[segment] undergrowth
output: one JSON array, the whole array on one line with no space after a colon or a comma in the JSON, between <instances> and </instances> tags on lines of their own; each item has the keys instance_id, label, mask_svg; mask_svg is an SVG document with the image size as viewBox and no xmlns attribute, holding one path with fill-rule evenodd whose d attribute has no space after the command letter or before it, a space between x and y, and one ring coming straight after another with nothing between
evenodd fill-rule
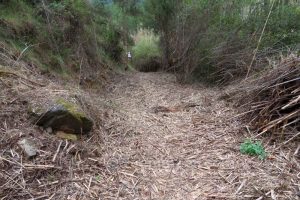
<instances>
[{"instance_id":1,"label":"undergrowth","mask_svg":"<svg viewBox=\"0 0 300 200\"><path fill-rule=\"evenodd\" d=\"M132 49L133 55L133 62L136 68L139 69L147 67L149 67L153 61L160 58L161 56L161 51L159 45L159 36L155 35L153 31L144 29L141 29L133 36L135 44Z\"/></svg>"},{"instance_id":2,"label":"undergrowth","mask_svg":"<svg viewBox=\"0 0 300 200\"><path fill-rule=\"evenodd\" d=\"M267 155L261 142L255 142L255 143L248 139L243 143L241 144L240 149L241 153L243 154L247 154L251 156L258 156L258 158L262 160L266 158Z\"/></svg>"},{"instance_id":3,"label":"undergrowth","mask_svg":"<svg viewBox=\"0 0 300 200\"><path fill-rule=\"evenodd\" d=\"M41 68L43 71L65 75L69 75L81 73L80 76L86 76L95 75L95 71L102 73L107 66L113 62L119 62L123 49L121 42L120 32L119 28L110 23L109 18L109 14L102 5L96 6L84 0L41 1L33 1L11 0L9 1L0 1L0 38L2 45L13 50L16 58L24 51L21 58L31 64ZM80 66L84 66L84 70L80 70Z\"/></svg>"}]
</instances>

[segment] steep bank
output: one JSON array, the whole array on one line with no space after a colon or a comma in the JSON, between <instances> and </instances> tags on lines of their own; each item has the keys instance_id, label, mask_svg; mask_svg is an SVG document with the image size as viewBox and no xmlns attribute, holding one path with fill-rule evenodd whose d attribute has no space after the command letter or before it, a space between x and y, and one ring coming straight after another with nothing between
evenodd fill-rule
<instances>
[{"instance_id":1,"label":"steep bank","mask_svg":"<svg viewBox=\"0 0 300 200\"><path fill-rule=\"evenodd\" d=\"M89 83L94 82L101 83L106 73L108 68L112 66L114 62L120 61L122 50L120 34L120 30L110 22L110 17L103 6L99 5L95 5L84 0L68 1L32 1L10 0L10 1L0 1L0 52L5 53L8 51L15 60L24 60L28 63L41 69L43 73L52 74L58 74L67 78L74 77Z\"/></svg>"}]
</instances>

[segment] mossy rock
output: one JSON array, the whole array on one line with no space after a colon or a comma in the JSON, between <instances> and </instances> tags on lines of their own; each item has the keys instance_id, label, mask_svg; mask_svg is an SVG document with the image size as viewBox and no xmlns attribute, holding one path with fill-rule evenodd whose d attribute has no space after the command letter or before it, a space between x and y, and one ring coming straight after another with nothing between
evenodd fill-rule
<instances>
[{"instance_id":1,"label":"mossy rock","mask_svg":"<svg viewBox=\"0 0 300 200\"><path fill-rule=\"evenodd\" d=\"M61 99L60 99L55 103L57 104L53 106L44 113L40 115L40 117L37 123L36 124L43 127L45 129L51 127L53 131L63 131L67 133L76 134L86 134L90 132L93 126L93 121L86 116L80 109L77 105L74 104Z\"/></svg>"},{"instance_id":2,"label":"mossy rock","mask_svg":"<svg viewBox=\"0 0 300 200\"><path fill-rule=\"evenodd\" d=\"M77 141L78 139L78 135L73 134L69 134L62 131L57 131L56 134L56 136L62 139L70 140L73 141Z\"/></svg>"}]
</instances>

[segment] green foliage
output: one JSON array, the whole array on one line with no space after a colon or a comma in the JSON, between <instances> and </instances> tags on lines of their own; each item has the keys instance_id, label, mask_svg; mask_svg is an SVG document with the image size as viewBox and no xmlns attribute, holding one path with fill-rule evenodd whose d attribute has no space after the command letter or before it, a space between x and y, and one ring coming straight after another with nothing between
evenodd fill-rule
<instances>
[{"instance_id":1,"label":"green foliage","mask_svg":"<svg viewBox=\"0 0 300 200\"><path fill-rule=\"evenodd\" d=\"M122 9L127 15L132 16L138 16L140 13L141 12L140 7L141 5L140 0L125 0L127 1L121 0L114 0L112 1L116 4L113 5L117 5L122 8Z\"/></svg>"},{"instance_id":2,"label":"green foliage","mask_svg":"<svg viewBox=\"0 0 300 200\"><path fill-rule=\"evenodd\" d=\"M126 6L125 8L122 6L120 5L127 4L129 3L127 2L122 2L124 3L108 5L106 7L107 11L108 10L110 17L110 24L115 27L119 27L120 28L118 29L123 31L123 34L128 34L123 36L123 37L127 37L126 40L129 40L128 36L130 32L136 32L140 23L140 17L135 12L135 15L129 14L131 13L127 11ZM138 10L137 13L139 13Z\"/></svg>"},{"instance_id":3,"label":"green foliage","mask_svg":"<svg viewBox=\"0 0 300 200\"><path fill-rule=\"evenodd\" d=\"M178 14L177 11L182 1L176 0L147 0L149 1L145 1L144 7L145 11L145 19L148 24L146 25L153 25L153 28L155 28L161 31L164 27L166 28L171 25L170 22L172 22L172 17L174 17L174 15Z\"/></svg>"},{"instance_id":4,"label":"green foliage","mask_svg":"<svg viewBox=\"0 0 300 200\"><path fill-rule=\"evenodd\" d=\"M117 30L115 30L115 26L114 26L111 24L107 24L106 28L104 29L105 31L103 37L104 35L104 39L105 43L103 45L106 51L110 57L111 58L116 61L120 61L123 50L120 43L121 37L121 33Z\"/></svg>"},{"instance_id":5,"label":"green foliage","mask_svg":"<svg viewBox=\"0 0 300 200\"><path fill-rule=\"evenodd\" d=\"M47 1L42 1L28 0L24 1L18 0L9 0L11 1L0 2L0 38L4 44L16 50L17 54L27 47L30 46L23 55L23 59L30 61L33 64L39 66L47 71L63 74L68 74L74 69L78 71L78 67L83 60L86 69L90 67L100 67L111 60L119 61L123 50L121 43L122 38L120 34L121 29L110 21L110 11L100 5L94 6L87 1L83 0L65 0L59 1L55 0Z\"/></svg>"},{"instance_id":6,"label":"green foliage","mask_svg":"<svg viewBox=\"0 0 300 200\"><path fill-rule=\"evenodd\" d=\"M174 23L176 23L172 20L176 20L177 16L176 17L177 11L181 8L182 2L181 0L147 0L149 1L145 1L145 6L144 4L146 17L145 18L145 24L153 28L159 32L161 36L160 38L161 40L161 45L163 48L163 63L165 68L169 68L171 65L171 55L170 55L172 50L171 47L171 35L174 30Z\"/></svg>"},{"instance_id":7,"label":"green foliage","mask_svg":"<svg viewBox=\"0 0 300 200\"><path fill-rule=\"evenodd\" d=\"M121 62L124 49L129 49L134 42L130 34L137 32L139 28L152 29L158 35L151 39L144 39L135 44L133 51L136 64L148 58L161 57L166 69L170 69L186 79L208 80L215 81L219 71L228 70L233 66L237 68L240 75L247 68L239 66L249 66L249 58L256 47L267 17L271 8L273 0L220 0L216 1L206 0L91 0L51 0L47 1L27 0L11 0L7 1L0 1L0 39L5 43L16 48L20 51L30 45L35 45L24 54L26 59L34 61L36 65L63 70L57 71L65 71L74 65L79 66L83 56L88 64L92 66L105 62ZM300 17L299 1L293 0L276 0L259 47L259 52L265 52L269 56L274 56L276 52L300 45ZM230 70L223 73L233 78L238 76ZM239 51L248 48L245 54L241 55Z\"/></svg>"},{"instance_id":8,"label":"green foliage","mask_svg":"<svg viewBox=\"0 0 300 200\"><path fill-rule=\"evenodd\" d=\"M148 63L152 61L154 59L160 58L161 56L161 52L159 46L159 38L152 31L148 30L141 29L138 32L134 37L135 37L135 44L132 49L133 57L133 61L137 68L141 67L138 65L143 65Z\"/></svg>"},{"instance_id":9,"label":"green foliage","mask_svg":"<svg viewBox=\"0 0 300 200\"><path fill-rule=\"evenodd\" d=\"M0 36L9 38L8 37L12 38L20 43L20 39L25 40L23 39L29 40L28 35L30 36L35 31L34 28L38 23L33 16L34 14L34 9L23 1L17 0L11 0L11 1L4 3L0 4Z\"/></svg>"},{"instance_id":10,"label":"green foliage","mask_svg":"<svg viewBox=\"0 0 300 200\"><path fill-rule=\"evenodd\" d=\"M66 7L64 2L57 2L53 1L55 2L50 2L49 4L49 8L53 10L54 11L58 12L62 12L66 10L65 9Z\"/></svg>"},{"instance_id":11,"label":"green foliage","mask_svg":"<svg viewBox=\"0 0 300 200\"><path fill-rule=\"evenodd\" d=\"M221 76L224 74L233 78L245 75L245 70L250 63L253 50L257 47L258 42L268 15L270 10L271 14L258 49L264 55L256 54L260 58L266 55L271 56L275 56L279 52L299 45L300 41L300 24L299 1L291 0L281 0L275 1L272 11L271 6L274 0L220 0L216 1L206 0L178 0L174 1L168 0L146 0L144 4L144 25L155 29L155 31L161 34L161 44L165 57L172 69L187 78L190 78L196 75L198 79L202 80L209 76L215 81L220 71L225 71ZM231 69L235 70L239 73L232 73ZM243 49L248 50L243 53ZM175 59L176 63L172 63Z\"/></svg>"},{"instance_id":12,"label":"green foliage","mask_svg":"<svg viewBox=\"0 0 300 200\"><path fill-rule=\"evenodd\" d=\"M258 156L258 158L262 160L266 158L266 156L267 156L263 146L262 146L261 142L258 142L254 143L250 140L248 139L243 143L241 144L240 149L241 153L243 154L247 154L253 156Z\"/></svg>"},{"instance_id":13,"label":"green foliage","mask_svg":"<svg viewBox=\"0 0 300 200\"><path fill-rule=\"evenodd\" d=\"M128 1L117 1L113 4L103 4L103 8L105 8L108 21L103 29L102 28L103 40L102 45L110 58L116 61L120 62L122 59L123 49L128 49L129 46L133 44L132 38L130 37L130 33L135 32L140 22L139 15L136 13L139 13L139 6L138 2L134 0Z\"/></svg>"}]
</instances>

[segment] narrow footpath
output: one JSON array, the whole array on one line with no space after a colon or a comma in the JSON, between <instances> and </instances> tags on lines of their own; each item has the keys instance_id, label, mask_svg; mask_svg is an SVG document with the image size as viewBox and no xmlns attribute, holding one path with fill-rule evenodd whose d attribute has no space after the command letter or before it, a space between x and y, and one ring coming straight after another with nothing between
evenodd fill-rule
<instances>
[{"instance_id":1,"label":"narrow footpath","mask_svg":"<svg viewBox=\"0 0 300 200\"><path fill-rule=\"evenodd\" d=\"M114 199L207 199L287 199L298 198L290 191L297 186L290 172L292 167L287 164L288 155L283 154L276 156L270 156L264 161L240 153L239 147L248 133L241 128L242 124L234 118L236 111L225 102L219 99L222 91L195 85L182 85L177 83L174 76L166 73L129 73L115 78L108 88L106 100L111 108L105 113L106 119L105 127L110 133L104 137L105 152L101 159L105 165L109 175L104 179L108 189L101 194L103 198ZM269 152L273 150L272 146L265 147Z\"/></svg>"}]
</instances>

